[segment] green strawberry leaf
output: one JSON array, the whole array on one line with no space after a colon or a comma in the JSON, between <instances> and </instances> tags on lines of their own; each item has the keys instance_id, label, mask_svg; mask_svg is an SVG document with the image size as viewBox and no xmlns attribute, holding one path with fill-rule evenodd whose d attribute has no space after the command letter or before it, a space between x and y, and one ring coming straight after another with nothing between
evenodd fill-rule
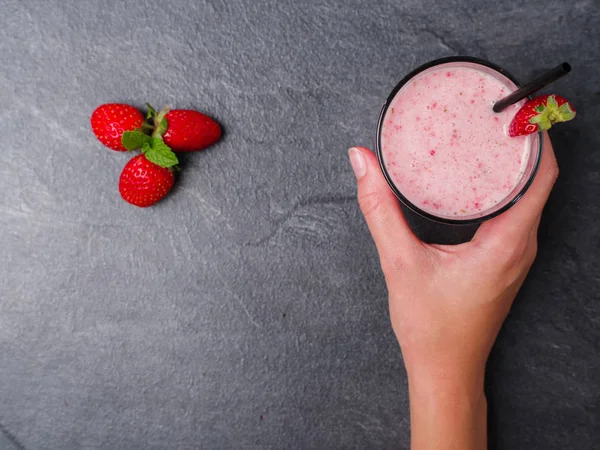
<instances>
[{"instance_id":1,"label":"green strawberry leaf","mask_svg":"<svg viewBox=\"0 0 600 450\"><path fill-rule=\"evenodd\" d=\"M547 100L547 106L552 109L557 108L558 108L558 104L554 95L550 95Z\"/></svg>"},{"instance_id":2,"label":"green strawberry leaf","mask_svg":"<svg viewBox=\"0 0 600 450\"><path fill-rule=\"evenodd\" d=\"M154 117L156 114L156 110L148 103L146 103L146 107L148 108L148 112L146 116L146 120L147 119Z\"/></svg>"},{"instance_id":3,"label":"green strawberry leaf","mask_svg":"<svg viewBox=\"0 0 600 450\"><path fill-rule=\"evenodd\" d=\"M541 114L534 116L529 119L529 122L533 124L538 124L544 120L546 120L545 116Z\"/></svg>"},{"instance_id":4,"label":"green strawberry leaf","mask_svg":"<svg viewBox=\"0 0 600 450\"><path fill-rule=\"evenodd\" d=\"M122 136L121 141L124 147L129 151L138 149L142 147L146 143L151 141L151 137L138 130L128 131L124 132Z\"/></svg>"},{"instance_id":5,"label":"green strawberry leaf","mask_svg":"<svg viewBox=\"0 0 600 450\"><path fill-rule=\"evenodd\" d=\"M550 129L552 125L552 122L550 121L551 120L545 119L538 124L538 131L544 131Z\"/></svg>"},{"instance_id":6,"label":"green strawberry leaf","mask_svg":"<svg viewBox=\"0 0 600 450\"><path fill-rule=\"evenodd\" d=\"M161 167L168 168L177 165L179 162L174 152L164 142L161 138L151 138L151 144L145 145L142 150L148 160L153 163Z\"/></svg>"},{"instance_id":7,"label":"green strawberry leaf","mask_svg":"<svg viewBox=\"0 0 600 450\"><path fill-rule=\"evenodd\" d=\"M540 114L538 115L533 117L528 121L532 124L537 124L538 126L538 131L543 131L548 129L551 127L552 123L546 114Z\"/></svg>"},{"instance_id":8,"label":"green strawberry leaf","mask_svg":"<svg viewBox=\"0 0 600 450\"><path fill-rule=\"evenodd\" d=\"M576 114L572 109L569 103L563 103L558 109L559 112L563 121L567 121L572 120L575 116Z\"/></svg>"}]
</instances>

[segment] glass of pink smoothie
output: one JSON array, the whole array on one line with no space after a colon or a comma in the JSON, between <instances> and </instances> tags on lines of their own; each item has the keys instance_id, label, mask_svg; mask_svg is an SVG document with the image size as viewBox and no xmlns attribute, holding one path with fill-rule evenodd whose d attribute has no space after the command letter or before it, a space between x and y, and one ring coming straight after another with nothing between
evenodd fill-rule
<instances>
[{"instance_id":1,"label":"glass of pink smoothie","mask_svg":"<svg viewBox=\"0 0 600 450\"><path fill-rule=\"evenodd\" d=\"M432 61L412 71L395 87L383 107L378 123L376 149L381 168L393 192L407 207L424 217L443 223L456 224L478 223L496 216L507 210L521 198L532 182L540 162L542 149L542 139L539 133L518 137L508 137L507 127L524 100L496 114L492 109L494 103L518 88L521 83L497 65L477 58L465 57L450 57Z\"/></svg>"}]
</instances>

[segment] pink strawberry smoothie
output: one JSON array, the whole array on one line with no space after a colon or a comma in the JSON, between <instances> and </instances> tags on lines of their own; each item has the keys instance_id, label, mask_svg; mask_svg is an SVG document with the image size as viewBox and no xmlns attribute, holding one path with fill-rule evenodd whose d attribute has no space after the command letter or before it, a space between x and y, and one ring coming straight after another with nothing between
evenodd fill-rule
<instances>
[{"instance_id":1,"label":"pink strawberry smoothie","mask_svg":"<svg viewBox=\"0 0 600 450\"><path fill-rule=\"evenodd\" d=\"M523 178L533 143L532 137L509 137L506 131L509 123L523 102L516 104L500 113L493 113L492 105L517 88L512 81L490 69L470 63L448 63L433 67L417 75L402 87L390 104L385 114L381 131L381 156L389 177L401 194L417 207L435 216L453 219L483 216L509 198Z\"/></svg>"}]
</instances>

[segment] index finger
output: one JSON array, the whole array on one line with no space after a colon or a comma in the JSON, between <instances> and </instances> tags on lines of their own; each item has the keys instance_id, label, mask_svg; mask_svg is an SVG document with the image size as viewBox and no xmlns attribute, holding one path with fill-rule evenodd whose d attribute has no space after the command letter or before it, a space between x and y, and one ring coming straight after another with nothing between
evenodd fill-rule
<instances>
[{"instance_id":1,"label":"index finger","mask_svg":"<svg viewBox=\"0 0 600 450\"><path fill-rule=\"evenodd\" d=\"M497 217L482 224L474 236L473 241L496 241L500 244L508 244L527 237L533 228L537 227L541 214L558 175L558 167L553 148L547 132L543 132L543 144L542 157L538 171L531 186L521 199L507 211Z\"/></svg>"}]
</instances>

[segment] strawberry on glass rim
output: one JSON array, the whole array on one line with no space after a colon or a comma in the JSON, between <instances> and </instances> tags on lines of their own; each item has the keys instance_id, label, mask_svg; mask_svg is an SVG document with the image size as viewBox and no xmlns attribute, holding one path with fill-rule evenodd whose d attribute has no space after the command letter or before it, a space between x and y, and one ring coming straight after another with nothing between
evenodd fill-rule
<instances>
[{"instance_id":1,"label":"strawberry on glass rim","mask_svg":"<svg viewBox=\"0 0 600 450\"><path fill-rule=\"evenodd\" d=\"M508 132L511 137L526 135L547 130L554 124L558 122L565 122L573 119L576 115L576 110L565 98L558 95L553 94L551 95L543 95L527 101L518 111L509 125Z\"/></svg>"}]
</instances>

